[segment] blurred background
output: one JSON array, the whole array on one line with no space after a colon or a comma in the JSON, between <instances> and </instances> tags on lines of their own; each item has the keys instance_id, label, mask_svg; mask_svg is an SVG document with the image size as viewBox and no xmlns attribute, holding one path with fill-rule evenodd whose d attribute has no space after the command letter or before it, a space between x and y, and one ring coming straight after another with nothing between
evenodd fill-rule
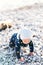
<instances>
[{"instance_id":1,"label":"blurred background","mask_svg":"<svg viewBox=\"0 0 43 65\"><path fill-rule=\"evenodd\" d=\"M7 9L11 8L9 9L11 9L20 7L28 5L32 5L34 3L43 3L43 0L0 0L0 11Z\"/></svg>"}]
</instances>

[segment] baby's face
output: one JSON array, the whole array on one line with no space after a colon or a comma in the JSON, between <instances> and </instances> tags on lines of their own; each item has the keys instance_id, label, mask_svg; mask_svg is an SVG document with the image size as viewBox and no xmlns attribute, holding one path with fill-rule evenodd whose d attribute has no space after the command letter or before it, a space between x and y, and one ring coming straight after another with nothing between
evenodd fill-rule
<instances>
[{"instance_id":1,"label":"baby's face","mask_svg":"<svg viewBox=\"0 0 43 65\"><path fill-rule=\"evenodd\" d=\"M28 44L30 41L30 39L24 39L22 40L24 44Z\"/></svg>"}]
</instances>

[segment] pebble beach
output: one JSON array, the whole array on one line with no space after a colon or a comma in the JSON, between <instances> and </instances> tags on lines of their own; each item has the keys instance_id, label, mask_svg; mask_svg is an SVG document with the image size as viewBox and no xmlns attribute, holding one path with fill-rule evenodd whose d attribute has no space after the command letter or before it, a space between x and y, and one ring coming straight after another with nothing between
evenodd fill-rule
<instances>
[{"instance_id":1,"label":"pebble beach","mask_svg":"<svg viewBox=\"0 0 43 65\"><path fill-rule=\"evenodd\" d=\"M36 4L29 6L22 7L17 9L11 9L4 11L0 12L0 24L2 20L3 21L8 21L6 20L12 21L12 27L11 28L7 28L4 30L0 31L0 65L43 65L43 3L38 4L40 3L36 3ZM30 56L28 57L21 49L21 56L23 53L23 55L25 59L25 61L23 62L18 61L17 57L16 59L15 48L13 48L13 49L9 47L9 43L11 36L15 33L20 32L18 31L22 28L20 27L26 27L30 30L31 30L33 35L32 39L34 46L34 53L36 53L32 56Z\"/></svg>"}]
</instances>

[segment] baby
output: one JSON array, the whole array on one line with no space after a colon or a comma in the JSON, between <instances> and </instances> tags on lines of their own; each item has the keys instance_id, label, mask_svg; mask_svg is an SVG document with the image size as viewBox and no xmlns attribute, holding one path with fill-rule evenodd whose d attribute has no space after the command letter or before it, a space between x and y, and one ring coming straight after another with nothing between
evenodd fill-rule
<instances>
[{"instance_id":1,"label":"baby","mask_svg":"<svg viewBox=\"0 0 43 65\"><path fill-rule=\"evenodd\" d=\"M30 30L23 28L25 29L21 29L19 33L13 33L15 34L11 37L9 46L11 47L15 47L16 53L17 58L21 61L22 61L26 60L24 58L20 56L20 48L23 47L27 47L29 44L30 51L29 55L33 55L34 50L33 43L31 39L31 34L32 36L31 31L28 31Z\"/></svg>"}]
</instances>

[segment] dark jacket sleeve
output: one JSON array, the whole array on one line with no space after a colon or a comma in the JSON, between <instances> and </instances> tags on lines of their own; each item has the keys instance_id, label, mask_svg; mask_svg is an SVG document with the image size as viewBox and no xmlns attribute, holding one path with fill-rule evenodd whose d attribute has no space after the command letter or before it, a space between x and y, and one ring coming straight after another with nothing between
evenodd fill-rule
<instances>
[{"instance_id":1,"label":"dark jacket sleeve","mask_svg":"<svg viewBox=\"0 0 43 65\"><path fill-rule=\"evenodd\" d=\"M33 42L31 40L29 44L30 52L33 52L34 50Z\"/></svg>"},{"instance_id":2,"label":"dark jacket sleeve","mask_svg":"<svg viewBox=\"0 0 43 65\"><path fill-rule=\"evenodd\" d=\"M20 56L20 44L18 40L16 40L15 48L16 50L16 55L18 59L22 58Z\"/></svg>"}]
</instances>

